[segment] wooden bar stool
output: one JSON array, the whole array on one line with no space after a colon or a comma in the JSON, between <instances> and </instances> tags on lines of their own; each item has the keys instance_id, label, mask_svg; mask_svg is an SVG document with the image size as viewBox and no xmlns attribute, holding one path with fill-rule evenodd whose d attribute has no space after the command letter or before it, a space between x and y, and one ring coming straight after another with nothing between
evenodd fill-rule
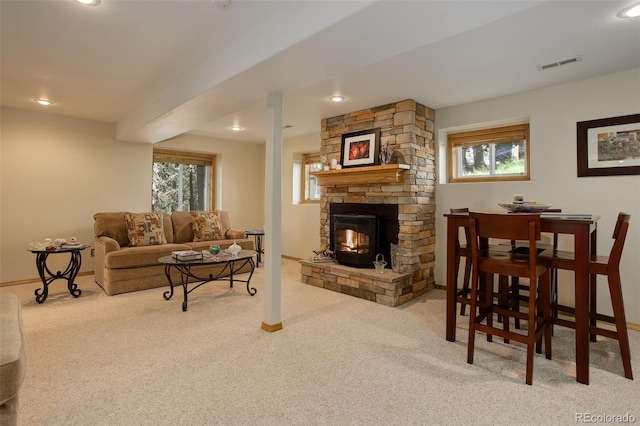
<instances>
[{"instance_id":1,"label":"wooden bar stool","mask_svg":"<svg viewBox=\"0 0 640 426\"><path fill-rule=\"evenodd\" d=\"M542 338L544 335L545 357L551 359L551 329L550 278L549 267L538 262L538 256L514 253L508 250L499 251L489 250L488 239L493 238L508 240L527 240L532 253L537 253L536 244L540 237L540 216L536 214L489 214L469 212L470 222L472 265L472 281L470 299L469 337L467 362L473 364L476 331L486 332L489 342L494 334L509 340L524 343L527 347L526 375L525 382L532 385L534 350L541 351ZM496 302L493 296L493 282L492 278L494 274L503 276L529 278L530 288L527 313L516 311L505 305L503 300ZM510 331L509 318L517 318L528 322L527 331ZM493 313L503 316L502 328L493 327ZM485 275L486 279L480 280L481 273ZM481 284L484 291L480 291Z\"/></svg>"},{"instance_id":2,"label":"wooden bar stool","mask_svg":"<svg viewBox=\"0 0 640 426\"><path fill-rule=\"evenodd\" d=\"M590 260L589 267L589 273L593 275L602 275L607 277L608 284L613 310L613 316L598 314L595 302L596 292L595 285L590 288L591 307L592 311L590 314L592 322L590 326L590 333L599 335L618 340L625 377L633 380L630 351L622 291L619 266L631 215L619 212L613 234L614 243L610 252L609 256L598 256ZM575 271L575 260L574 253L569 251L556 251L551 260L551 268ZM575 317L575 308L559 304L556 300L552 305L552 311L563 313L571 317ZM561 318L554 314L553 323L559 325L575 329L575 321ZM615 325L615 331L597 326L597 321Z\"/></svg>"},{"instance_id":3,"label":"wooden bar stool","mask_svg":"<svg viewBox=\"0 0 640 426\"><path fill-rule=\"evenodd\" d=\"M455 280L457 284L461 258L465 260L462 288L458 289L456 293L456 302L460 304L460 315L465 315L466 307L470 302L470 292L471 272L472 264L470 243L471 239L470 228L465 226L464 230L465 240L465 244L461 244L460 240L456 239L457 248L459 255L456 259L456 263L455 267L456 273ZM505 278L507 277L500 277L499 284L499 289L498 294L494 292L494 296L500 298L503 304L508 304L509 285ZM449 213L456 214L469 214L469 208L452 208ZM498 314L498 322L502 322L502 317ZM505 339L505 343L509 343L509 339Z\"/></svg>"}]
</instances>

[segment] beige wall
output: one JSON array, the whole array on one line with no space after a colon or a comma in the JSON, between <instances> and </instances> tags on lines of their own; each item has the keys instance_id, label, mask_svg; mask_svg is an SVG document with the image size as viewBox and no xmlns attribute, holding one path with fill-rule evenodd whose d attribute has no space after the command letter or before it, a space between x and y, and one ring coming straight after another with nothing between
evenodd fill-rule
<instances>
[{"instance_id":1,"label":"beige wall","mask_svg":"<svg viewBox=\"0 0 640 426\"><path fill-rule=\"evenodd\" d=\"M598 226L598 253L607 255L611 247L613 227L619 210L630 213L632 218L621 265L621 270L627 320L640 324L640 287L637 282L640 274L640 212L640 175L577 178L576 153L576 122L581 121L640 113L640 69L629 71L592 79L454 107L436 110L437 141L442 148L446 141L445 131L451 128L520 117L529 117L531 141L531 182L500 183L439 184L436 189L437 208L436 215L436 283L445 284L446 250L446 224L442 215L451 208L467 207L480 211L503 211L496 204L511 200L513 193L523 193L526 199L534 199L542 203L551 203L565 212L590 213L602 216ZM606 286L600 286L599 303L608 309L609 301ZM573 300L573 285L561 286L563 300ZM572 249L572 238L566 237L560 243L563 249ZM572 281L573 274L560 274L561 281ZM440 167L438 174L440 178L446 177L446 170ZM438 156L440 164L444 158L441 150Z\"/></svg>"},{"instance_id":2,"label":"beige wall","mask_svg":"<svg viewBox=\"0 0 640 426\"><path fill-rule=\"evenodd\" d=\"M264 166L265 144L244 143L235 141L216 140L206 137L194 135L182 135L155 145L160 148L172 148L200 152L210 152L216 154L216 208L231 211L232 226L236 229L246 229L264 226L265 187L264 182Z\"/></svg>"},{"instance_id":3,"label":"beige wall","mask_svg":"<svg viewBox=\"0 0 640 426\"><path fill-rule=\"evenodd\" d=\"M26 250L29 242L50 238L75 236L82 242L93 244L93 214L102 211L149 211L151 204L151 183L152 145L115 141L115 128L113 124L24 111L10 108L2 108L0 185L0 251L0 283L37 278L34 255ZM219 155L219 206L232 211L232 220L235 227L261 226L263 222L264 189L263 180L264 157L262 146L197 137L184 137L164 143L165 147L174 145ZM52 268L67 266L67 254L51 256ZM94 270L88 249L83 256L82 272Z\"/></svg>"},{"instance_id":4,"label":"beige wall","mask_svg":"<svg viewBox=\"0 0 640 426\"><path fill-rule=\"evenodd\" d=\"M282 227L281 250L283 255L288 256L307 259L313 255L312 251L320 249L320 212L319 203L300 203L301 158L303 153L320 153L320 133L315 133L310 135L296 138L290 138L284 141L283 152L283 169L282 173L283 183L282 206Z\"/></svg>"}]
</instances>

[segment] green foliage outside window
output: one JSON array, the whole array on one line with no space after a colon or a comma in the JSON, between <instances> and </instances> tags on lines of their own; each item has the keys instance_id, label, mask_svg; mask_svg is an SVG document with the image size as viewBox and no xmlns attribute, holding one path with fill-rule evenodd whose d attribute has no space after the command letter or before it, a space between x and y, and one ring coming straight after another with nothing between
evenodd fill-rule
<instances>
[{"instance_id":1,"label":"green foliage outside window","mask_svg":"<svg viewBox=\"0 0 640 426\"><path fill-rule=\"evenodd\" d=\"M154 162L153 167L152 190L152 207L153 211L162 211L166 213L170 213L174 211L184 211L207 210L205 193L207 182L206 167L197 165L170 163L163 162Z\"/></svg>"}]
</instances>

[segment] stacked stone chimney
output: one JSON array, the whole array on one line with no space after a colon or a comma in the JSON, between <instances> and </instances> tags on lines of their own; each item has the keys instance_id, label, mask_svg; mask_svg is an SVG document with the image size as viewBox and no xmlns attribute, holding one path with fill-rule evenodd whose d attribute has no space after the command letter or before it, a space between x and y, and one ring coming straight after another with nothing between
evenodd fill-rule
<instances>
[{"instance_id":1,"label":"stacked stone chimney","mask_svg":"<svg viewBox=\"0 0 640 426\"><path fill-rule=\"evenodd\" d=\"M433 287L434 278L435 226L435 155L433 134L434 122L434 110L411 100L398 102L358 111L322 120L321 127L321 154L326 155L330 164L334 157L340 164L342 134L376 128L381 128L381 148L388 143L393 151L391 163L405 164L411 167L404 172L404 181L399 183L378 183L350 185L323 186L321 199L320 236L321 243L329 248L330 224L329 209L331 203L386 204L397 204L399 212L399 229L398 242L403 251L403 280L393 273L393 280L401 282L402 287L393 301L386 297L378 302L395 306L423 294ZM316 274L315 284L322 280L321 274ZM354 294L353 288L343 292ZM354 287L353 279L347 287ZM334 282L331 289L337 290ZM306 277L303 270L303 282Z\"/></svg>"}]
</instances>

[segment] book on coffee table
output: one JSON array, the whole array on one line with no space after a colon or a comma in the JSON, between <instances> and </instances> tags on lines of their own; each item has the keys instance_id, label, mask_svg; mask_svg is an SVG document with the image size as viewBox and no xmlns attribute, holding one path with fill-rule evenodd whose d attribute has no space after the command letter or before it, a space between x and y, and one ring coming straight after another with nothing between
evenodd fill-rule
<instances>
[{"instance_id":1,"label":"book on coffee table","mask_svg":"<svg viewBox=\"0 0 640 426\"><path fill-rule=\"evenodd\" d=\"M172 257L173 257L178 260L184 261L193 260L201 260L203 257L202 252L200 252L192 250L185 250L183 251L176 251L172 252Z\"/></svg>"}]
</instances>

